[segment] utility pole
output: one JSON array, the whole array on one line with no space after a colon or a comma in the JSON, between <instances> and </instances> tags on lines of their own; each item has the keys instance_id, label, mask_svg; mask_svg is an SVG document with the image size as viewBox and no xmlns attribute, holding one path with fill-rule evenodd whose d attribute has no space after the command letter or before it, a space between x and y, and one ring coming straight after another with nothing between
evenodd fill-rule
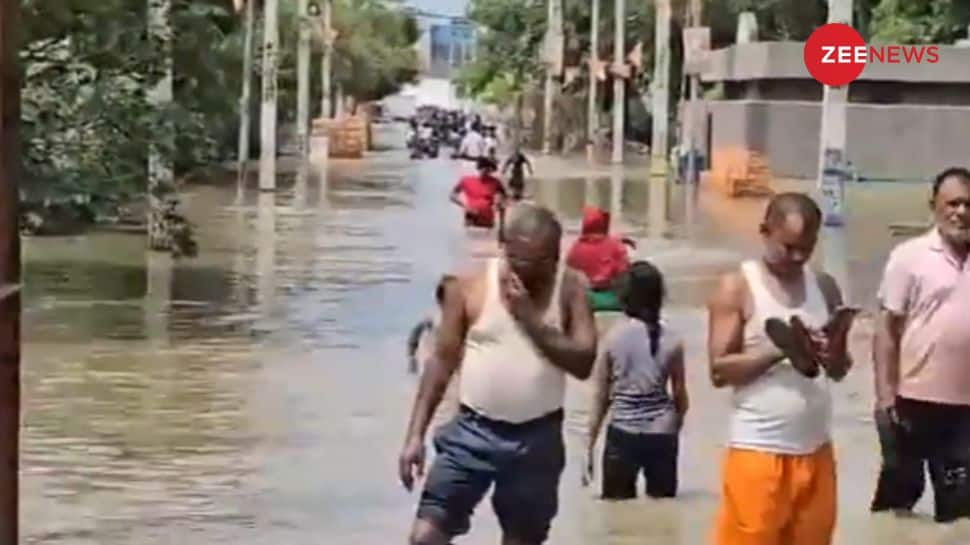
<instances>
[{"instance_id":1,"label":"utility pole","mask_svg":"<svg viewBox=\"0 0 970 545\"><path fill-rule=\"evenodd\" d=\"M19 41L18 37L20 2L0 1L0 210L0 436L3 440L0 444L0 517L0 545L17 545L19 541L19 502L20 390L20 334L21 302L19 290L21 273L18 200L21 159L19 133L20 120Z\"/></svg>"},{"instance_id":2,"label":"utility pole","mask_svg":"<svg viewBox=\"0 0 970 545\"><path fill-rule=\"evenodd\" d=\"M310 115L310 58L311 24L309 10L309 0L298 0L299 29L297 55L297 77L298 81L296 133L298 153L302 163L307 159L308 154Z\"/></svg>"},{"instance_id":3,"label":"utility pole","mask_svg":"<svg viewBox=\"0 0 970 545\"><path fill-rule=\"evenodd\" d=\"M237 195L241 200L247 175L250 150L251 100L253 61L254 49L253 45L255 30L255 8L256 0L245 0L244 35L242 82L242 88L239 105L240 111L240 120L238 141L237 178Z\"/></svg>"},{"instance_id":4,"label":"utility pole","mask_svg":"<svg viewBox=\"0 0 970 545\"><path fill-rule=\"evenodd\" d=\"M671 11L670 0L655 0L655 61L654 65L651 158L651 175L655 177L666 177L668 156L669 98L670 50L670 23Z\"/></svg>"},{"instance_id":5,"label":"utility pole","mask_svg":"<svg viewBox=\"0 0 970 545\"><path fill-rule=\"evenodd\" d=\"M547 155L551 153L552 143L552 137L554 97L556 90L556 78L561 71L562 57L562 0L547 0L548 7L546 41L546 65L543 118L543 145L542 152Z\"/></svg>"},{"instance_id":6,"label":"utility pole","mask_svg":"<svg viewBox=\"0 0 970 545\"><path fill-rule=\"evenodd\" d=\"M323 0L323 19L324 45L322 61L322 88L321 117L325 119L331 118L333 110L332 101L332 87L331 83L333 40L332 25L332 0Z\"/></svg>"},{"instance_id":7,"label":"utility pole","mask_svg":"<svg viewBox=\"0 0 970 545\"><path fill-rule=\"evenodd\" d=\"M148 36L156 52L154 66L161 76L156 85L149 93L148 98L156 113L161 113L159 130L153 135L149 144L147 201L149 205L148 219L148 249L159 251L168 251L172 249L172 238L167 213L175 196L174 171L172 157L174 150L174 126L167 110L173 102L173 61L171 8L172 4L171 0L148 0L147 12L148 20Z\"/></svg>"},{"instance_id":8,"label":"utility pole","mask_svg":"<svg viewBox=\"0 0 970 545\"><path fill-rule=\"evenodd\" d=\"M621 165L623 161L623 149L625 138L625 101L626 80L620 73L619 67L625 63L624 55L625 51L625 0L616 0L615 5L614 34L613 107L613 120L612 163Z\"/></svg>"},{"instance_id":9,"label":"utility pole","mask_svg":"<svg viewBox=\"0 0 970 545\"><path fill-rule=\"evenodd\" d=\"M684 114L683 134L687 152L687 168L686 179L687 183L695 183L697 179L697 166L695 132L695 109L697 105L699 86L699 74L695 72L689 75L689 97ZM701 27L702 11L702 0L690 0L689 9L689 26L695 28Z\"/></svg>"},{"instance_id":10,"label":"utility pole","mask_svg":"<svg viewBox=\"0 0 970 545\"><path fill-rule=\"evenodd\" d=\"M597 98L599 63L599 32L600 0L592 0L591 15L591 44L590 49L587 126L587 144L588 156L592 160L595 140L598 129L598 103Z\"/></svg>"},{"instance_id":11,"label":"utility pole","mask_svg":"<svg viewBox=\"0 0 970 545\"><path fill-rule=\"evenodd\" d=\"M844 185L847 177L846 160L846 111L848 99L848 85L837 87L825 85L823 91L821 129L819 144L819 167L817 179L817 185L821 198L825 226L841 226L844 222ZM828 0L828 22L852 25L853 0Z\"/></svg>"},{"instance_id":12,"label":"utility pole","mask_svg":"<svg viewBox=\"0 0 970 545\"><path fill-rule=\"evenodd\" d=\"M556 78L562 71L562 0L546 0L549 10L547 16L546 41L546 83L542 114L542 154L549 155L552 151L552 112L556 91Z\"/></svg>"},{"instance_id":13,"label":"utility pole","mask_svg":"<svg viewBox=\"0 0 970 545\"><path fill-rule=\"evenodd\" d=\"M279 0L265 0L264 11L262 74L261 120L260 124L261 140L261 151L259 171L259 187L261 191L275 191L276 187L277 118L278 64L278 30Z\"/></svg>"}]
</instances>

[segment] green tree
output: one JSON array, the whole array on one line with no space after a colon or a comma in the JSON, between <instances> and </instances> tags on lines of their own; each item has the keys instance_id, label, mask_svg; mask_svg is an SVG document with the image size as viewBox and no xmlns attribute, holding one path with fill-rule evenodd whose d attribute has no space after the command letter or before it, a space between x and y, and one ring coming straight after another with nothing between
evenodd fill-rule
<instances>
[{"instance_id":1,"label":"green tree","mask_svg":"<svg viewBox=\"0 0 970 545\"><path fill-rule=\"evenodd\" d=\"M948 44L966 36L967 26L970 22L970 3L963 0L882 0L873 10L871 24L871 37L873 41L884 43L913 44L925 44L929 43Z\"/></svg>"},{"instance_id":2,"label":"green tree","mask_svg":"<svg viewBox=\"0 0 970 545\"><path fill-rule=\"evenodd\" d=\"M238 114L238 95L243 77L254 77L260 72L259 54L252 74L242 74L242 18L233 11L233 0L173 0L175 99L170 108L160 112L149 106L146 94L160 75L152 73L156 54L146 38L147 17L145 0L20 0L22 7L23 126L24 180L21 193L27 211L51 202L77 204L88 221L100 213L113 213L118 202L145 192L149 143L163 118L174 120L177 135L173 152L176 174L182 178L208 169L234 156ZM341 34L335 45L335 81L359 100L372 100L394 92L417 77L417 58L412 46L419 36L415 20L377 0L335 0L335 25ZM296 0L284 0L281 4L280 118L293 119L296 87L295 63L297 26ZM316 98L320 95L319 77L313 79ZM251 108L258 108L259 93L253 93Z\"/></svg>"}]
</instances>

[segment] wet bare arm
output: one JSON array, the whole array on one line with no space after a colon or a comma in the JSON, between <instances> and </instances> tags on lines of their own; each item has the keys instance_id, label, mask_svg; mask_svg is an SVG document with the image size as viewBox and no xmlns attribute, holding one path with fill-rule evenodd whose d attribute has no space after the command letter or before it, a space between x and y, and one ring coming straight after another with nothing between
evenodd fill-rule
<instances>
[{"instance_id":1,"label":"wet bare arm","mask_svg":"<svg viewBox=\"0 0 970 545\"><path fill-rule=\"evenodd\" d=\"M445 283L441 322L437 333L435 357L431 358L423 372L408 426L407 441L422 441L428 429L431 419L441 400L451 378L460 364L465 337L467 330L466 307L462 281L453 280Z\"/></svg>"},{"instance_id":2,"label":"wet bare arm","mask_svg":"<svg viewBox=\"0 0 970 545\"><path fill-rule=\"evenodd\" d=\"M689 400L686 382L685 361L684 348L682 343L670 354L670 362L668 366L670 373L669 377L672 397L681 425L689 407Z\"/></svg>"},{"instance_id":3,"label":"wet bare arm","mask_svg":"<svg viewBox=\"0 0 970 545\"><path fill-rule=\"evenodd\" d=\"M592 406L592 412L589 423L588 443L587 447L589 454L593 452L601 427L610 406L610 395L612 359L604 349L596 360L592 374L593 383Z\"/></svg>"},{"instance_id":4,"label":"wet bare arm","mask_svg":"<svg viewBox=\"0 0 970 545\"><path fill-rule=\"evenodd\" d=\"M520 322L525 332L552 364L580 380L589 379L596 356L597 343L595 322L586 298L585 290L573 271L567 271L563 280L564 297L563 332L548 326L537 319L525 320Z\"/></svg>"},{"instance_id":5,"label":"wet bare arm","mask_svg":"<svg viewBox=\"0 0 970 545\"><path fill-rule=\"evenodd\" d=\"M830 315L834 315L837 310L842 307L844 303L842 292L835 279L830 275L826 273L820 273L817 275L819 287L825 299ZM828 377L836 381L840 381L847 375L853 364L851 355L846 348L841 354L834 354L835 358L827 362L824 366Z\"/></svg>"},{"instance_id":6,"label":"wet bare arm","mask_svg":"<svg viewBox=\"0 0 970 545\"><path fill-rule=\"evenodd\" d=\"M709 317L708 346L711 381L715 387L740 386L750 383L784 358L783 354L771 344L760 349L744 351L743 342L743 334L745 322L744 307L748 288L742 276L738 272L723 276L708 304Z\"/></svg>"},{"instance_id":7,"label":"wet bare arm","mask_svg":"<svg viewBox=\"0 0 970 545\"><path fill-rule=\"evenodd\" d=\"M877 316L875 322L875 331L873 347L875 389L877 408L884 409L894 406L899 384L900 348L904 322L904 317L893 313L884 307Z\"/></svg>"}]
</instances>

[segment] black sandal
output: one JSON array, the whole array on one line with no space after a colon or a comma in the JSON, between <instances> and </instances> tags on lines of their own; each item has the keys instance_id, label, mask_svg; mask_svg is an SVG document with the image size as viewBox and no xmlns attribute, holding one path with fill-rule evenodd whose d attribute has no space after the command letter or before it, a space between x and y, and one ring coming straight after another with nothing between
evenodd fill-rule
<instances>
[{"instance_id":1,"label":"black sandal","mask_svg":"<svg viewBox=\"0 0 970 545\"><path fill-rule=\"evenodd\" d=\"M820 372L818 364L812 356L804 350L804 345L798 342L796 328L782 320L778 318L770 318L765 321L765 333L775 346L779 348L790 361L793 367L808 378L816 378Z\"/></svg>"}]
</instances>

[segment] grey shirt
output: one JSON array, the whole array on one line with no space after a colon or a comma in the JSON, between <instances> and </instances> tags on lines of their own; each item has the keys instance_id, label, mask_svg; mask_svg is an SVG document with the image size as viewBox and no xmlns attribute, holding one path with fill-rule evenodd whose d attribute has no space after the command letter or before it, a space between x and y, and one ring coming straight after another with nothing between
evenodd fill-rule
<instances>
[{"instance_id":1,"label":"grey shirt","mask_svg":"<svg viewBox=\"0 0 970 545\"><path fill-rule=\"evenodd\" d=\"M674 404L668 390L671 356L679 344L675 333L661 325L656 356L652 355L647 327L641 320L625 317L611 329L606 340L605 349L611 381L610 396L612 406L611 425L629 433L674 434L678 433L680 425Z\"/></svg>"}]
</instances>

